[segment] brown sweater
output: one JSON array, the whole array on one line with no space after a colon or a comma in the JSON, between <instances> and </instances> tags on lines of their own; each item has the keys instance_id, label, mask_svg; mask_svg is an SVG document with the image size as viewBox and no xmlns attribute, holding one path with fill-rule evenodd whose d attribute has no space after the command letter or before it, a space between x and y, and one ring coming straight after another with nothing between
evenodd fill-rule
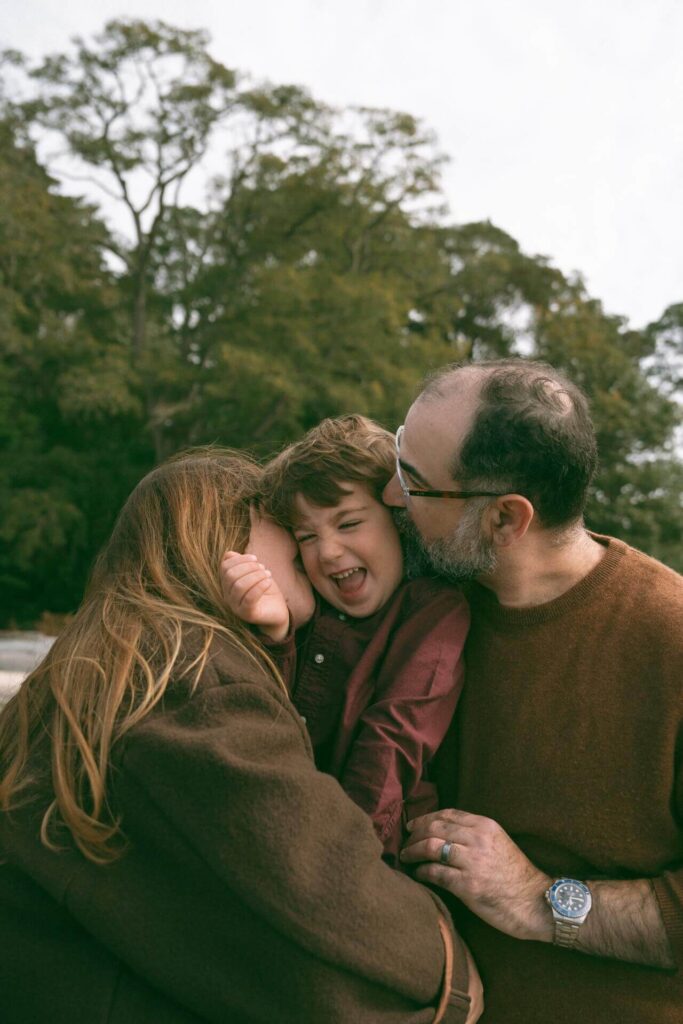
<instances>
[{"instance_id":1,"label":"brown sweater","mask_svg":"<svg viewBox=\"0 0 683 1024\"><path fill-rule=\"evenodd\" d=\"M530 609L503 609L491 592L475 584L469 590L472 624L466 649L467 680L452 730L439 755L438 773L442 803L496 819L538 867L555 877L628 879L651 877L678 965L683 965L683 757L681 725L683 670L683 579L659 563L616 540L597 537L608 548L601 562L585 579L555 601ZM461 933L470 945L484 983L486 1008L481 1024L679 1024L683 1019L683 971L668 972L591 957L547 944L510 939L458 907L453 913Z\"/></svg>"},{"instance_id":2,"label":"brown sweater","mask_svg":"<svg viewBox=\"0 0 683 1024\"><path fill-rule=\"evenodd\" d=\"M0 814L0 1018L3 1024L267 1024L427 1024L433 1020L445 968L437 905L427 890L385 866L370 820L343 792L335 780L314 770L307 730L276 683L246 663L224 644L218 645L194 695L176 678L161 706L131 731L117 752L112 798L131 846L122 858L107 867L96 866L70 848L55 854L39 844L36 812ZM464 1024L469 1000L454 990L445 1019L450 1024ZM455 982L466 987L463 949L455 938Z\"/></svg>"}]
</instances>

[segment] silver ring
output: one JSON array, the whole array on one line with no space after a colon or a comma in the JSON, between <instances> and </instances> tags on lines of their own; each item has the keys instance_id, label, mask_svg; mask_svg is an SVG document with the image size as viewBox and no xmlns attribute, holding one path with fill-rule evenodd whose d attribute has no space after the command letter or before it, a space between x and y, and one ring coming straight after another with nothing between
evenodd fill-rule
<instances>
[{"instance_id":1,"label":"silver ring","mask_svg":"<svg viewBox=\"0 0 683 1024\"><path fill-rule=\"evenodd\" d=\"M445 865L449 865L449 857L453 844L449 842L444 842L440 852L439 859L439 863Z\"/></svg>"}]
</instances>

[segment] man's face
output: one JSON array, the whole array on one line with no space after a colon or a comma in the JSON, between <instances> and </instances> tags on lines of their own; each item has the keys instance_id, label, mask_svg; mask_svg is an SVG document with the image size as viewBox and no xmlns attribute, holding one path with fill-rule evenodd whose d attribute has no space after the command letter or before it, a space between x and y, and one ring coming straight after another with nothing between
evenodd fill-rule
<instances>
[{"instance_id":1,"label":"man's face","mask_svg":"<svg viewBox=\"0 0 683 1024\"><path fill-rule=\"evenodd\" d=\"M496 565L495 550L482 525L482 516L490 500L479 498L468 499L405 497L395 475L385 489L383 497L386 504L405 510L396 514L397 524L410 544L415 541L435 571L453 580L461 580L491 573ZM449 468L468 433L477 402L475 389L471 388L442 398L419 400L409 410L402 435L399 457L404 478L411 489L457 489L458 481L453 481Z\"/></svg>"}]
</instances>

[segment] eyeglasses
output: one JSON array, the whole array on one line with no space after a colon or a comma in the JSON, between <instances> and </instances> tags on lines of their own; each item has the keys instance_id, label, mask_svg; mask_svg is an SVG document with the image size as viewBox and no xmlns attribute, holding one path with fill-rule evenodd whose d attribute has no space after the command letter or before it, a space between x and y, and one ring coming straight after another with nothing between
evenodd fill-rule
<instances>
[{"instance_id":1,"label":"eyeglasses","mask_svg":"<svg viewBox=\"0 0 683 1024\"><path fill-rule=\"evenodd\" d=\"M396 474L402 491L405 498L418 497L448 499L464 499L476 497L495 497L502 496L503 492L462 491L442 490L422 490L410 488L404 477L400 461L400 441L405 425L400 425L397 431L395 440L396 450Z\"/></svg>"}]
</instances>

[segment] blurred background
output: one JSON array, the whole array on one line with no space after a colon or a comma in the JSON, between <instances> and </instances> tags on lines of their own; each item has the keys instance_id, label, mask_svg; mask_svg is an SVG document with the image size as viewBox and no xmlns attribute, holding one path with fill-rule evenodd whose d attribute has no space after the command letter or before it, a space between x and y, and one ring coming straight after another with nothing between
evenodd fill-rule
<instances>
[{"instance_id":1,"label":"blurred background","mask_svg":"<svg viewBox=\"0 0 683 1024\"><path fill-rule=\"evenodd\" d=\"M23 4L4 33L0 86L0 446L0 684L28 668L24 630L34 630L35 654L79 602L92 560L129 490L157 461L186 446L215 441L267 456L327 415L358 410L395 429L425 372L450 361L514 354L544 358L568 371L589 393L599 434L602 467L589 504L589 527L616 535L681 570L681 370L683 366L683 61L683 8L673 0L560 4L365 0L185 4L142 0L131 9L118 1L64 8L36 0Z\"/></svg>"}]
</instances>

